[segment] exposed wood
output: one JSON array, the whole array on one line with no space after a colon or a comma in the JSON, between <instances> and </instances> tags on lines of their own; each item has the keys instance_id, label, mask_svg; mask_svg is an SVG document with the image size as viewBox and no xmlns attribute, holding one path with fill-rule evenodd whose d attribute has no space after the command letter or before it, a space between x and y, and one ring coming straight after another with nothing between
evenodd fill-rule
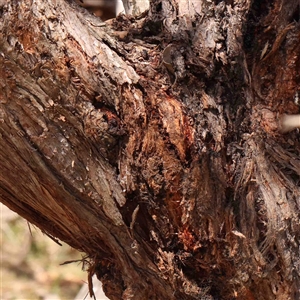
<instances>
[{"instance_id":1,"label":"exposed wood","mask_svg":"<svg viewBox=\"0 0 300 300\"><path fill-rule=\"evenodd\" d=\"M137 16L145 12L149 9L149 0L122 0L125 11L126 14L130 15Z\"/></svg>"},{"instance_id":2,"label":"exposed wood","mask_svg":"<svg viewBox=\"0 0 300 300\"><path fill-rule=\"evenodd\" d=\"M300 299L299 211L300 201L300 138L296 129L283 135L280 125L282 115L300 114L296 99L299 91L300 43L299 4L293 0L261 1L184 1L152 0L148 13L135 18L123 15L104 23L72 2L56 1L9 1L0 5L0 201L40 228L49 235L87 253L89 260L89 278L96 274L103 284L104 291L110 299Z\"/></svg>"}]
</instances>

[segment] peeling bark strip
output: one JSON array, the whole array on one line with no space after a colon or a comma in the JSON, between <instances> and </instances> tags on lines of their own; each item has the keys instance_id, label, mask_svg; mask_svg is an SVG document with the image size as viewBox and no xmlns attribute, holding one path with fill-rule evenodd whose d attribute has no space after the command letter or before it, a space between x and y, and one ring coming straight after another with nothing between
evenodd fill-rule
<instances>
[{"instance_id":1,"label":"peeling bark strip","mask_svg":"<svg viewBox=\"0 0 300 300\"><path fill-rule=\"evenodd\" d=\"M55 237L86 253L90 261L89 276L95 274L103 283L104 290L110 299L300 299L300 223L300 140L296 129L282 135L279 120L283 114L299 115L298 103L300 58L299 4L295 0L259 1L184 1L152 0L148 14L135 18L122 15L105 23L89 14L72 2L56 1L8 1L0 4L0 201L40 228L51 237Z\"/></svg>"}]
</instances>

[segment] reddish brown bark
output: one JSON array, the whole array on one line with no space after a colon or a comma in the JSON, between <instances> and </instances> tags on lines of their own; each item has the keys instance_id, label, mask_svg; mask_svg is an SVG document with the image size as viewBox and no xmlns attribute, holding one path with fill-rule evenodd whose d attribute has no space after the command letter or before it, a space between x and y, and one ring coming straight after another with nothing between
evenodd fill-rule
<instances>
[{"instance_id":1,"label":"reddish brown bark","mask_svg":"<svg viewBox=\"0 0 300 300\"><path fill-rule=\"evenodd\" d=\"M298 299L300 282L299 235L300 176L299 133L295 130L283 135L279 130L280 115L300 113L296 101L299 88L299 5L290 0L269 2L251 1L190 1L189 6L183 1L152 1L149 13L136 19L122 16L105 24L71 3L57 0L43 3L11 1L1 5L0 63L0 134L0 201L40 228L49 235L87 253L90 263L89 275L95 273L102 282L106 294L113 299Z\"/></svg>"}]
</instances>

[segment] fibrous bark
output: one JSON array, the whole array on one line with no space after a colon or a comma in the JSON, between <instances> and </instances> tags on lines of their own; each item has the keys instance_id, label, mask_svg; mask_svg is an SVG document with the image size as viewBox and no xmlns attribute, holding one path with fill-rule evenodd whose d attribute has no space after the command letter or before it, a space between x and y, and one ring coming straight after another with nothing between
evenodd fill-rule
<instances>
[{"instance_id":1,"label":"fibrous bark","mask_svg":"<svg viewBox=\"0 0 300 300\"><path fill-rule=\"evenodd\" d=\"M300 175L299 136L295 130L283 136L278 122L280 115L300 112L296 102L299 88L299 5L293 1L260 2L247 0L233 1L152 1L148 13L135 19L124 15L104 23L72 3L57 1L10 1L0 6L0 167L0 200L53 238L62 240L88 255L90 276L94 274L103 282L104 292L113 299L298 299L300 282L299 235Z\"/></svg>"}]
</instances>

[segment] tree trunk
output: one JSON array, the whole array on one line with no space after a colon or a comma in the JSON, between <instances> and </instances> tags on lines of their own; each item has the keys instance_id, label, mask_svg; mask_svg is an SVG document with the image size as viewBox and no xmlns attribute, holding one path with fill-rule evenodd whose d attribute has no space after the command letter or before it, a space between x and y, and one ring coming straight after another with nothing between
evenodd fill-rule
<instances>
[{"instance_id":1,"label":"tree trunk","mask_svg":"<svg viewBox=\"0 0 300 300\"><path fill-rule=\"evenodd\" d=\"M61 0L43 1L0 1L0 201L35 225L55 240L61 240L87 254L86 262L89 266L89 277L96 273L109 299L300 299L300 223L300 153L299 132L293 130L283 134L280 130L280 115L299 113L300 54L299 5L295 0L256 1L152 0L148 13L135 19L124 15L104 23L75 4Z\"/></svg>"}]
</instances>

